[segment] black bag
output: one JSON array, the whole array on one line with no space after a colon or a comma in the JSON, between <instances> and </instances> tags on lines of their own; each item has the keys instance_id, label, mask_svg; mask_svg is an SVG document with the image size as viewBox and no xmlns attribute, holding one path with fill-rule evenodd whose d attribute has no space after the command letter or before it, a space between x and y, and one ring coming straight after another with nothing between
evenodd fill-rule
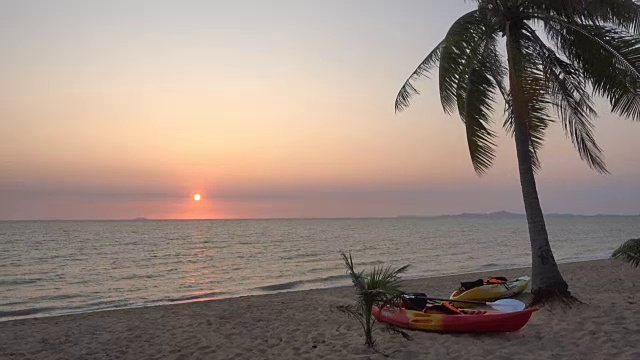
<instances>
[{"instance_id":1,"label":"black bag","mask_svg":"<svg viewBox=\"0 0 640 360\"><path fill-rule=\"evenodd\" d=\"M423 293L405 293L402 297L402 301L406 309L411 310L418 311L422 311L427 306L428 300L426 299L427 295Z\"/></svg>"},{"instance_id":2,"label":"black bag","mask_svg":"<svg viewBox=\"0 0 640 360\"><path fill-rule=\"evenodd\" d=\"M461 282L461 285L460 290L465 291L484 285L484 281L482 279L478 279L478 280L470 282Z\"/></svg>"}]
</instances>

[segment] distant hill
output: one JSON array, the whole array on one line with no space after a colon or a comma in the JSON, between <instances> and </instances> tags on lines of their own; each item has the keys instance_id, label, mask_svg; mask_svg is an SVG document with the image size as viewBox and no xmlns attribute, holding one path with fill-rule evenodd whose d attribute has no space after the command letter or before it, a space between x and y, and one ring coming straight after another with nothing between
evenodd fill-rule
<instances>
[{"instance_id":1,"label":"distant hill","mask_svg":"<svg viewBox=\"0 0 640 360\"><path fill-rule=\"evenodd\" d=\"M526 214L506 211L496 211L498 212L482 213L471 213L449 214L433 216L406 215L402 216L398 216L398 218L468 218L472 219L483 218L502 219L507 218L524 218ZM638 216L636 215L625 215L609 214L587 215L576 214L554 213L545 214L545 217L619 217Z\"/></svg>"},{"instance_id":2,"label":"distant hill","mask_svg":"<svg viewBox=\"0 0 640 360\"><path fill-rule=\"evenodd\" d=\"M398 218L517 218L524 217L524 214L508 212L509 211L496 211L498 212L484 213L469 213L453 214L449 214L433 216L429 216L409 215L398 216Z\"/></svg>"},{"instance_id":3,"label":"distant hill","mask_svg":"<svg viewBox=\"0 0 640 360\"><path fill-rule=\"evenodd\" d=\"M496 211L498 212L484 213L463 213L455 215L442 215L438 217L447 217L470 218L521 218L525 216L525 214L509 212L507 211Z\"/></svg>"}]
</instances>

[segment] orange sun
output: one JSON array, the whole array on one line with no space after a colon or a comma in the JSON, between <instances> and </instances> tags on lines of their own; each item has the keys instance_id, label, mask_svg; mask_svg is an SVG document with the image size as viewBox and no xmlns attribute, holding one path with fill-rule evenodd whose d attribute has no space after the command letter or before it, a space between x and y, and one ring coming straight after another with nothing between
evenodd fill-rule
<instances>
[{"instance_id":1,"label":"orange sun","mask_svg":"<svg viewBox=\"0 0 640 360\"><path fill-rule=\"evenodd\" d=\"M199 194L195 194L193 197L194 200L196 201L200 201L201 199L201 195Z\"/></svg>"}]
</instances>

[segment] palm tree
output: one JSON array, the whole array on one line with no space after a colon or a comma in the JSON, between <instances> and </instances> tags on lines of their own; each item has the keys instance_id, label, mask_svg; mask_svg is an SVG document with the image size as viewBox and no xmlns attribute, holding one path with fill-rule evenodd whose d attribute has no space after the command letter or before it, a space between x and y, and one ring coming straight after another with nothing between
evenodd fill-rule
<instances>
[{"instance_id":1,"label":"palm tree","mask_svg":"<svg viewBox=\"0 0 640 360\"><path fill-rule=\"evenodd\" d=\"M625 242L612 253L612 258L620 259L627 262L636 267L640 267L640 238L636 239L631 239Z\"/></svg>"},{"instance_id":2,"label":"palm tree","mask_svg":"<svg viewBox=\"0 0 640 360\"><path fill-rule=\"evenodd\" d=\"M383 307L395 300L399 299L403 292L400 288L402 282L399 275L408 269L408 265L396 269L389 267L375 267L369 272L365 274L365 271L356 272L351 254L347 255L342 251L341 255L345 263L346 268L354 286L358 300L355 306L338 306L338 310L349 316L358 320L363 329L365 336L365 345L373 348L375 344L372 334L373 329L372 306ZM395 330L406 337L408 336L401 331Z\"/></svg>"},{"instance_id":3,"label":"palm tree","mask_svg":"<svg viewBox=\"0 0 640 360\"><path fill-rule=\"evenodd\" d=\"M636 121L640 119L640 4L632 0L474 0L478 7L455 21L444 38L427 56L407 80L399 92L395 105L397 113L408 107L412 96L418 94L414 81L429 74L432 67L439 66L439 89L442 106L447 114L458 112L465 125L469 151L475 171L481 176L490 168L495 156L495 135L492 117L500 94L506 105L504 127L515 140L520 179L531 245L532 259L532 290L535 302L570 298L567 284L559 271L551 249L536 186L535 172L540 168L539 152L544 140L547 128L558 119L581 157L593 169L601 173L607 173L602 151L594 139L592 122L597 116L591 96L603 96L610 102L613 113ZM498 50L503 44L507 52Z\"/></svg>"}]
</instances>

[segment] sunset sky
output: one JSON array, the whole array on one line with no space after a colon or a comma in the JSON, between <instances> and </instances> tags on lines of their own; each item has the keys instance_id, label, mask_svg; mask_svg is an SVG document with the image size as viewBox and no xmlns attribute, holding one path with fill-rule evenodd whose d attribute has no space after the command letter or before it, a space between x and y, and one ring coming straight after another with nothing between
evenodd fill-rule
<instances>
[{"instance_id":1,"label":"sunset sky","mask_svg":"<svg viewBox=\"0 0 640 360\"><path fill-rule=\"evenodd\" d=\"M493 169L483 178L476 177L469 159L463 126L458 117L445 115L438 100L436 79L421 82L423 92L410 109L396 116L393 104L398 89L427 52L443 37L450 24L473 4L465 1L407 0L140 1L0 0L0 219L124 219L136 217L165 218L356 217L496 211L501 210L523 212L513 141L497 126L500 135L498 157ZM543 209L549 212L640 214L640 124L612 116L601 100L595 133L605 153L611 175L599 175L582 163L558 124L550 132L542 154L543 168L538 177ZM203 194L200 202L192 200L195 193Z\"/></svg>"}]
</instances>

